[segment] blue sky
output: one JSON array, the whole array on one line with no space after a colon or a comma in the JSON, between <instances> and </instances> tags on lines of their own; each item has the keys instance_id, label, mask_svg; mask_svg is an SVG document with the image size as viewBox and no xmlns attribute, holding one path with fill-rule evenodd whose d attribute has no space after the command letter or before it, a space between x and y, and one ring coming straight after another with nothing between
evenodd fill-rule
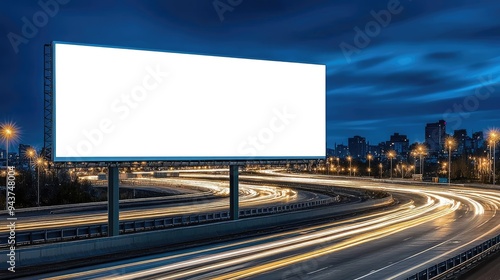
<instances>
[{"instance_id":1,"label":"blue sky","mask_svg":"<svg viewBox=\"0 0 500 280\"><path fill-rule=\"evenodd\" d=\"M394 131L408 135L411 142L423 141L425 123L446 119L449 133L454 129L465 128L469 133L500 126L500 1L483 1L445 0L441 1L393 0L376 1L216 0L148 1L43 0L39 1L9 0L0 3L0 52L1 60L0 121L14 121L22 130L20 142L43 146L43 44L58 41L121 46L229 56L327 64L327 145L332 148L334 143L346 143L349 136L362 135L373 144L387 140ZM28 34L30 38L23 35L24 18L33 22L33 15L39 15L40 27ZM49 3L46 23L40 12L45 10L39 3ZM13 40L13 34L23 37L23 42Z\"/></svg>"}]
</instances>

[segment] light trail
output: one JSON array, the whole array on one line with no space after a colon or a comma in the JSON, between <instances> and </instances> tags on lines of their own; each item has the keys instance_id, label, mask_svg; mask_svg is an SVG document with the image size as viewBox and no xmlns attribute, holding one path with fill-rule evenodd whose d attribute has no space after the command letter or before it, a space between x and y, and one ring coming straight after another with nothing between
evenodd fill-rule
<instances>
[{"instance_id":1,"label":"light trail","mask_svg":"<svg viewBox=\"0 0 500 280\"><path fill-rule=\"evenodd\" d=\"M453 253L466 248L498 232L500 225L496 213L500 205L500 191L457 187L452 188L420 185L399 185L373 182L333 180L322 177L283 175L268 171L266 176L244 176L253 179L261 180L264 185L257 189L262 195L249 194L248 201L257 201L261 198L275 199L290 192L282 190L275 191L274 187L265 186L266 182L295 183L349 187L371 190L379 190L404 195L412 199L409 202L373 213L368 213L343 220L323 223L285 232L220 244L206 245L201 249L188 250L161 254L137 261L132 260L119 262L105 267L93 267L71 270L61 275L46 275L46 279L135 279L143 278L153 279L176 279L180 278L199 279L229 279L272 278L284 270L293 269L304 263L310 262L325 263L324 267L313 266L307 275L328 275L332 267L338 268L343 263L334 256L339 254L344 255L356 248L377 248L377 244L391 238L396 235L401 235L400 243L414 244L392 258L396 260L386 265L379 256L366 267L362 267L342 279L363 279L400 278L425 266L442 261ZM423 229L437 239L433 242L427 243L418 242L418 235L412 233ZM457 239L465 241L456 246L452 246ZM372 254L377 255L377 250L367 250ZM334 257L334 262L328 262L328 257Z\"/></svg>"},{"instance_id":2,"label":"light trail","mask_svg":"<svg viewBox=\"0 0 500 280\"><path fill-rule=\"evenodd\" d=\"M128 221L166 217L168 215L169 217L193 214L201 211L199 206L203 204L203 212L208 213L212 212L225 211L229 209L229 203L228 199L217 199L204 202L187 203L185 202L180 205L173 205L151 208L128 209L120 211L120 221ZM20 232L47 229L56 229L68 227L101 224L107 223L107 214L103 211L92 211L94 212L81 214L71 213L41 216L23 217L23 221L16 224L16 230ZM285 188L240 183L240 206L241 208L275 204L277 205L286 203L302 201L303 197L296 191ZM171 185L182 185L190 187L201 188L208 190L219 196L227 195L229 192L228 182L217 182L194 180L162 178L156 180L159 182L167 182ZM7 232L9 228L0 228L0 232Z\"/></svg>"}]
</instances>

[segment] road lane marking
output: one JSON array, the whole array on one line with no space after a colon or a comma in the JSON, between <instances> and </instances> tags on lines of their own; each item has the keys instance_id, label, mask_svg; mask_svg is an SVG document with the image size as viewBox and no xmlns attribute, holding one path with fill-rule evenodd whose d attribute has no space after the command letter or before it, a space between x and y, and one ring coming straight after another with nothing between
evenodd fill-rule
<instances>
[{"instance_id":1,"label":"road lane marking","mask_svg":"<svg viewBox=\"0 0 500 280\"><path fill-rule=\"evenodd\" d=\"M331 265L320 269L318 269L314 271L307 273L309 275L322 271L328 269L330 266L331 268Z\"/></svg>"}]
</instances>

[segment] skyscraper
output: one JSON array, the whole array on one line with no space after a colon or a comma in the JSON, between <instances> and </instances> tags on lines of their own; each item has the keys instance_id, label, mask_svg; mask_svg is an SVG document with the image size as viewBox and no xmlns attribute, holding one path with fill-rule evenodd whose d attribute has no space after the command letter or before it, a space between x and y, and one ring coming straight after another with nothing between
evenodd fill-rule
<instances>
[{"instance_id":1,"label":"skyscraper","mask_svg":"<svg viewBox=\"0 0 500 280\"><path fill-rule=\"evenodd\" d=\"M425 143L429 148L429 152L434 154L438 153L443 150L444 145L444 141L446 137L446 123L444 120L440 120L435 123L427 123L425 130Z\"/></svg>"},{"instance_id":2,"label":"skyscraper","mask_svg":"<svg viewBox=\"0 0 500 280\"><path fill-rule=\"evenodd\" d=\"M398 133L394 133L394 134L390 136L390 141L386 142L386 146L390 149L396 151L397 154L401 156L405 157L408 155L409 145L409 141L407 137L407 135L402 135Z\"/></svg>"},{"instance_id":3,"label":"skyscraper","mask_svg":"<svg viewBox=\"0 0 500 280\"><path fill-rule=\"evenodd\" d=\"M351 138L348 138L348 143L349 151L350 155L354 158L365 158L367 153L367 149L366 138L359 136L355 136Z\"/></svg>"}]
</instances>

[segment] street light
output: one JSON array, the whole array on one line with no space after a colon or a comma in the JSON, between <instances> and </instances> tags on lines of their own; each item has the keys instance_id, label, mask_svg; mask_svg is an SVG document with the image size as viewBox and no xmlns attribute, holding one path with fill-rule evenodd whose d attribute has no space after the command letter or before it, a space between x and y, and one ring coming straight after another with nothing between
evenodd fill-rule
<instances>
[{"instance_id":1,"label":"street light","mask_svg":"<svg viewBox=\"0 0 500 280\"><path fill-rule=\"evenodd\" d=\"M40 168L43 167L44 167L44 163L43 158L39 157L36 159L37 173L37 206L40 206Z\"/></svg>"},{"instance_id":2,"label":"street light","mask_svg":"<svg viewBox=\"0 0 500 280\"><path fill-rule=\"evenodd\" d=\"M367 157L369 164L368 170L369 174L369 178L371 175L371 161L373 157L371 154L368 154Z\"/></svg>"},{"instance_id":3,"label":"street light","mask_svg":"<svg viewBox=\"0 0 500 280\"><path fill-rule=\"evenodd\" d=\"M392 161L396 154L395 151L392 150L388 152L387 155L390 159L390 179L392 179L392 174L393 170L392 170L393 168Z\"/></svg>"},{"instance_id":4,"label":"street light","mask_svg":"<svg viewBox=\"0 0 500 280\"><path fill-rule=\"evenodd\" d=\"M17 138L18 134L18 130L15 124L13 123L8 123L1 125L2 127L0 134L1 138L6 142L6 174L8 174L8 167L9 151L8 153L9 145L9 140L13 140ZM8 196L8 187L7 182L8 184L7 175L6 177L6 208L8 211L8 201L9 203Z\"/></svg>"},{"instance_id":5,"label":"street light","mask_svg":"<svg viewBox=\"0 0 500 280\"><path fill-rule=\"evenodd\" d=\"M496 181L496 172L495 174L496 168L496 143L500 137L500 132L496 129L491 129L489 132L489 137L491 142L492 140L493 148L493 185L495 185Z\"/></svg>"},{"instance_id":6,"label":"street light","mask_svg":"<svg viewBox=\"0 0 500 280\"><path fill-rule=\"evenodd\" d=\"M340 157L337 157L337 175L339 175L340 169Z\"/></svg>"},{"instance_id":7,"label":"street light","mask_svg":"<svg viewBox=\"0 0 500 280\"><path fill-rule=\"evenodd\" d=\"M382 178L383 168L383 167L382 163L379 163L380 173L380 178Z\"/></svg>"},{"instance_id":8,"label":"street light","mask_svg":"<svg viewBox=\"0 0 500 280\"><path fill-rule=\"evenodd\" d=\"M455 142L455 141L453 137L448 137L445 141L446 144L448 148L449 159L448 164L448 183L450 186L451 182L451 150L453 146L454 148Z\"/></svg>"},{"instance_id":9,"label":"street light","mask_svg":"<svg viewBox=\"0 0 500 280\"><path fill-rule=\"evenodd\" d=\"M31 174L32 166L32 161L35 157L36 156L36 152L35 149L31 148L30 148L26 151L25 155L27 159L28 157L29 161L29 168Z\"/></svg>"},{"instance_id":10,"label":"street light","mask_svg":"<svg viewBox=\"0 0 500 280\"><path fill-rule=\"evenodd\" d=\"M352 176L352 170L351 166L352 162L352 158L353 157L349 156L347 158L349 162L349 176Z\"/></svg>"},{"instance_id":11,"label":"street light","mask_svg":"<svg viewBox=\"0 0 500 280\"><path fill-rule=\"evenodd\" d=\"M411 154L412 155L414 159L413 170L413 175L415 174L416 170L416 165L417 153L416 151L412 151Z\"/></svg>"},{"instance_id":12,"label":"street light","mask_svg":"<svg viewBox=\"0 0 500 280\"><path fill-rule=\"evenodd\" d=\"M422 145L424 144L420 144L416 147L416 151L420 157L420 174L422 174L422 178L424 173L423 167L424 169L424 164L422 158L426 153L426 146Z\"/></svg>"}]
</instances>

